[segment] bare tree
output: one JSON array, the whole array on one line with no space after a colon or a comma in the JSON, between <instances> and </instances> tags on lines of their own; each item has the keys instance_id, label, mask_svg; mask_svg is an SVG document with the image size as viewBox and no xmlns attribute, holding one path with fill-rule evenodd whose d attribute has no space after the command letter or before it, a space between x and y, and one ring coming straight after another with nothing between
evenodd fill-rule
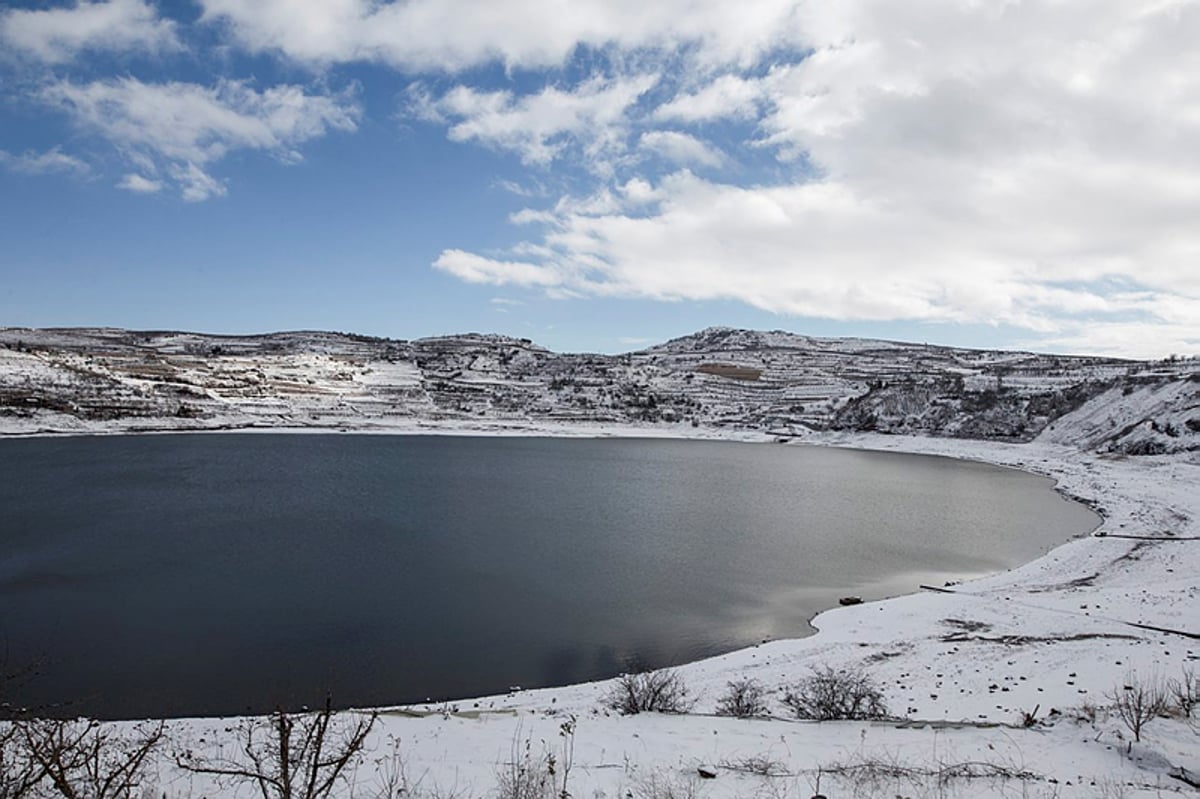
<instances>
[{"instance_id":1,"label":"bare tree","mask_svg":"<svg viewBox=\"0 0 1200 799\"><path fill-rule=\"evenodd\" d=\"M731 716L746 718L765 715L768 709L766 704L764 689L759 682L751 678L743 678L727 682L727 692L718 700L717 715Z\"/></svg>"},{"instance_id":2,"label":"bare tree","mask_svg":"<svg viewBox=\"0 0 1200 799\"><path fill-rule=\"evenodd\" d=\"M816 720L864 720L886 718L887 708L881 692L869 675L858 669L835 670L831 667L814 667L810 675L792 686L784 695L782 702L793 710L797 718Z\"/></svg>"},{"instance_id":3,"label":"bare tree","mask_svg":"<svg viewBox=\"0 0 1200 799\"><path fill-rule=\"evenodd\" d=\"M1200 704L1200 683L1194 670L1184 666L1180 679L1170 679L1167 687L1176 707L1185 719L1190 719L1197 704Z\"/></svg>"},{"instance_id":4,"label":"bare tree","mask_svg":"<svg viewBox=\"0 0 1200 799\"><path fill-rule=\"evenodd\" d=\"M378 718L376 713L363 715L350 722L332 709L331 699L327 698L323 709L314 713L288 713L280 709L268 716L249 720L240 727L243 740L241 755L234 758L210 757L190 751L177 754L176 761L180 767L190 772L255 785L264 799L322 799L329 796L338 783L347 776L347 769L358 764L362 757L366 740Z\"/></svg>"},{"instance_id":5,"label":"bare tree","mask_svg":"<svg viewBox=\"0 0 1200 799\"><path fill-rule=\"evenodd\" d=\"M44 771L29 757L26 749L21 744L19 727L13 722L0 721L0 799L19 799L28 795L44 776Z\"/></svg>"},{"instance_id":6,"label":"bare tree","mask_svg":"<svg viewBox=\"0 0 1200 799\"><path fill-rule=\"evenodd\" d=\"M164 722L140 728L130 735L120 735L113 725L91 720L32 719L12 722L18 736L23 772L35 782L25 784L28 791L45 780L54 792L68 799L128 799L138 794L147 758L164 740Z\"/></svg>"},{"instance_id":7,"label":"bare tree","mask_svg":"<svg viewBox=\"0 0 1200 799\"><path fill-rule=\"evenodd\" d=\"M1106 695L1113 703L1114 711L1123 724L1133 733L1136 741L1140 742L1141 734L1145 724L1165 712L1167 705L1166 692L1160 679L1153 677L1146 680L1140 679L1135 672L1128 672L1123 685L1114 686L1113 690Z\"/></svg>"}]
</instances>

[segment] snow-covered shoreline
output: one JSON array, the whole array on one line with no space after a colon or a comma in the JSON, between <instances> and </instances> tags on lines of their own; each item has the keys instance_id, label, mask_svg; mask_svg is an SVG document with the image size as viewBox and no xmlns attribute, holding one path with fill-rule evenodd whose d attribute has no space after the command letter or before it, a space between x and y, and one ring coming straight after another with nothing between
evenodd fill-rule
<instances>
[{"instance_id":1,"label":"snow-covered shoreline","mask_svg":"<svg viewBox=\"0 0 1200 799\"><path fill-rule=\"evenodd\" d=\"M1040 441L1022 444L864 434L810 434L801 443L968 459L1051 477L1059 491L1096 509L1104 519L1093 534L1069 541L1028 564L953 587L954 594L926 591L821 613L812 622L819 632L806 638L773 642L678 667L698 702L692 714L620 717L601 706L607 682L511 693L427 708L383 709L372 746L398 739L408 773L424 775L425 788L487 794L518 737L544 749L558 746L561 721L575 716L574 795L621 796L649 778L690 780L699 764L734 763L738 757L770 757L794 775L791 795L808 797L816 770L853 759L898 758L906 763L997 762L1044 778L1015 787L1011 780L969 781L961 796L1099 796L1098 785L1130 797L1187 787L1167 774L1174 769L1200 772L1200 745L1196 732L1180 719L1159 719L1148 726L1143 742L1126 751L1128 733L1103 710L1106 695L1130 673L1171 677L1200 660L1197 640L1130 625L1144 625L1195 634L1200 603L1193 575L1200 571L1195 542L1117 537L1184 538L1198 535L1200 466L1184 455L1116 459ZM818 666L862 666L881 684L892 713L910 722L840 722L817 725L784 719L777 692ZM663 436L768 441L773 437L758 433L653 427L550 424L497 428L460 425L418 425L352 432L475 435ZM711 716L728 679L752 677L768 688L776 719L748 721ZM720 778L702 784L713 796L742 795L782 783L719 768ZM193 719L170 722L171 734L180 741L218 741L229 720ZM204 794L206 783L163 762L157 779L165 790ZM1027 730L1018 726L1025 712L1034 713L1041 723Z\"/></svg>"},{"instance_id":2,"label":"snow-covered shoreline","mask_svg":"<svg viewBox=\"0 0 1200 799\"><path fill-rule=\"evenodd\" d=\"M238 434L380 435L479 436L605 438L657 438L759 442L776 440L778 436L760 431L732 428L696 428L650 424L640 425L617 425L582 422L567 423L523 421L466 423L459 421L440 422L414 419L405 419L385 424L359 425L305 426L246 424L232 423L222 426L170 426L135 428L103 424L75 429L0 429L0 439L67 438L85 436L208 434Z\"/></svg>"}]
</instances>

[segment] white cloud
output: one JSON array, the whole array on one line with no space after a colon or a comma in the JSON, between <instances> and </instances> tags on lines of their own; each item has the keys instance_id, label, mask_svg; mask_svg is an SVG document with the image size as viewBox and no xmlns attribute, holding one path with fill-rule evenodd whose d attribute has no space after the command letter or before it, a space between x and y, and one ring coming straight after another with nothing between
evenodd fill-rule
<instances>
[{"instance_id":1,"label":"white cloud","mask_svg":"<svg viewBox=\"0 0 1200 799\"><path fill-rule=\"evenodd\" d=\"M554 271L526 263L507 261L502 262L459 250L447 250L440 254L434 266L470 283L501 285L508 284L549 287L558 285L561 281Z\"/></svg>"},{"instance_id":2,"label":"white cloud","mask_svg":"<svg viewBox=\"0 0 1200 799\"><path fill-rule=\"evenodd\" d=\"M724 163L725 159L722 153L693 136L678 131L655 130L642 133L639 142L639 147L654 153L675 164L681 165L692 164L710 167L719 167Z\"/></svg>"},{"instance_id":3,"label":"white cloud","mask_svg":"<svg viewBox=\"0 0 1200 799\"><path fill-rule=\"evenodd\" d=\"M523 301L502 297L493 297L488 301L492 307L494 312L498 313L509 314L512 309L524 305Z\"/></svg>"},{"instance_id":4,"label":"white cloud","mask_svg":"<svg viewBox=\"0 0 1200 799\"><path fill-rule=\"evenodd\" d=\"M355 130L361 111L356 101L347 94L333 95L308 94L299 86L283 85L257 91L242 82L224 81L212 87L177 82L148 84L131 77L83 84L60 80L41 89L41 99L65 109L80 126L98 133L112 143L135 166L144 172L166 171L189 201L225 194L225 184L208 174L207 168L235 149L264 150L288 164L303 158L296 147L331 130Z\"/></svg>"},{"instance_id":5,"label":"white cloud","mask_svg":"<svg viewBox=\"0 0 1200 799\"><path fill-rule=\"evenodd\" d=\"M405 69L460 70L498 60L512 69L562 65L580 45L600 49L610 47L627 50L694 48L699 63L748 65L795 33L795 0L758 0L750 8L723 0L575 0L566 6L559 0L398 0L391 2L361 0L200 0L206 20L225 25L241 46L257 51L278 52L297 61L322 64L359 60L382 61Z\"/></svg>"},{"instance_id":6,"label":"white cloud","mask_svg":"<svg viewBox=\"0 0 1200 799\"><path fill-rule=\"evenodd\" d=\"M28 151L18 155L0 150L0 164L12 171L27 174L43 174L57 172L67 172L82 176L90 173L90 168L85 162L73 156L62 153L57 147L50 150L42 152Z\"/></svg>"},{"instance_id":7,"label":"white cloud","mask_svg":"<svg viewBox=\"0 0 1200 799\"><path fill-rule=\"evenodd\" d=\"M640 178L632 178L620 187L620 192L623 196L624 201L630 207L652 203L657 201L663 197L655 187L645 180Z\"/></svg>"},{"instance_id":8,"label":"white cloud","mask_svg":"<svg viewBox=\"0 0 1200 799\"><path fill-rule=\"evenodd\" d=\"M11 9L0 15L0 40L12 51L48 63L61 63L73 60L85 51L145 51L156 52L181 49L173 22L159 18L153 6L141 0L109 0L103 3L80 0L72 7L33 10Z\"/></svg>"},{"instance_id":9,"label":"white cloud","mask_svg":"<svg viewBox=\"0 0 1200 799\"><path fill-rule=\"evenodd\" d=\"M516 196L527 198L546 198L549 194L545 187L535 182L520 182L502 179L496 182L496 187Z\"/></svg>"},{"instance_id":10,"label":"white cloud","mask_svg":"<svg viewBox=\"0 0 1200 799\"><path fill-rule=\"evenodd\" d=\"M164 187L163 181L151 179L135 173L130 173L125 175L117 185L120 188L137 193L147 194L160 192Z\"/></svg>"},{"instance_id":11,"label":"white cloud","mask_svg":"<svg viewBox=\"0 0 1200 799\"><path fill-rule=\"evenodd\" d=\"M1150 346L1155 328L1175 347L1200 338L1200 148L1200 2L1029 2L1012 4L850 1L799 5L797 48L812 51L803 60L700 80L648 116L688 124L740 116L758 126L756 146L775 152L783 163L771 184L710 183L685 171L666 178L638 174L635 194L601 187L592 196L563 198L542 218L543 232L513 249L514 258L484 258L457 251L436 264L468 280L547 287L558 293L674 299L734 299L779 313L844 319L927 320L1014 325L1076 349L1090 335L1114 347L1123 332ZM695 126L687 134L711 147L715 141L707 127ZM666 131L643 130L649 143Z\"/></svg>"},{"instance_id":12,"label":"white cloud","mask_svg":"<svg viewBox=\"0 0 1200 799\"><path fill-rule=\"evenodd\" d=\"M653 74L609 80L597 75L567 90L549 86L534 94L515 96L509 91L482 92L460 84L434 99L420 85L410 89L411 111L425 120L449 124L448 137L455 141L475 141L487 146L517 153L524 163L544 166L555 160L572 144L580 144L595 166L603 163L598 157L606 151L623 149L623 130L627 112L658 80Z\"/></svg>"},{"instance_id":13,"label":"white cloud","mask_svg":"<svg viewBox=\"0 0 1200 799\"><path fill-rule=\"evenodd\" d=\"M661 120L689 122L701 122L730 117L751 118L757 116L759 104L764 97L761 81L732 74L724 74L692 93L682 93L655 110L655 117Z\"/></svg>"}]
</instances>

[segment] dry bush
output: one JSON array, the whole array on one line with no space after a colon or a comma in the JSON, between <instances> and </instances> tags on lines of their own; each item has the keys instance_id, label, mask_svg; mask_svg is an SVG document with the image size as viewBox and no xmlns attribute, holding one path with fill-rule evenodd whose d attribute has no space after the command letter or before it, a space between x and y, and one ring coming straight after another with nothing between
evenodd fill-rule
<instances>
[{"instance_id":1,"label":"dry bush","mask_svg":"<svg viewBox=\"0 0 1200 799\"><path fill-rule=\"evenodd\" d=\"M700 783L696 776L660 771L654 771L638 780L635 789L631 794L639 799L698 799L702 794Z\"/></svg>"},{"instance_id":2,"label":"dry bush","mask_svg":"<svg viewBox=\"0 0 1200 799\"><path fill-rule=\"evenodd\" d=\"M522 739L520 726L515 731L511 742L510 759L497 772L497 799L570 799L569 781L574 759L574 749L577 718L570 714L559 726L559 738L560 750L556 751L543 740L540 752L535 753L529 736Z\"/></svg>"},{"instance_id":3,"label":"dry bush","mask_svg":"<svg viewBox=\"0 0 1200 799\"><path fill-rule=\"evenodd\" d=\"M833 777L854 797L911 796L946 796L959 787L984 783L1002 786L1015 781L1021 786L1021 795L1028 795L1027 788L1042 783L1043 777L1016 764L987 761L935 762L928 765L918 765L901 761L894 755L879 757L859 755L848 761L824 765L819 770L819 775Z\"/></svg>"},{"instance_id":4,"label":"dry bush","mask_svg":"<svg viewBox=\"0 0 1200 799\"><path fill-rule=\"evenodd\" d=\"M255 785L264 799L324 799L357 767L364 755L364 744L377 719L374 713L351 720L332 710L331 700L327 698L323 709L314 713L289 713L279 710L265 717L248 720L241 725L240 732L243 739L241 754L233 757L210 757L190 751L177 754L176 761L181 768L189 772L215 776L218 780Z\"/></svg>"},{"instance_id":5,"label":"dry bush","mask_svg":"<svg viewBox=\"0 0 1200 799\"><path fill-rule=\"evenodd\" d=\"M691 709L694 702L688 695L688 690L684 681L677 671L670 669L634 672L621 675L603 699L605 705L625 715L631 715L643 712L684 713Z\"/></svg>"},{"instance_id":6,"label":"dry bush","mask_svg":"<svg viewBox=\"0 0 1200 799\"><path fill-rule=\"evenodd\" d=\"M730 760L723 760L718 763L720 768L730 771L764 777L772 778L789 776L788 768L782 762L767 755L758 755Z\"/></svg>"},{"instance_id":7,"label":"dry bush","mask_svg":"<svg viewBox=\"0 0 1200 799\"><path fill-rule=\"evenodd\" d=\"M544 752L537 754L533 753L530 739L526 737L522 743L518 736L514 738L510 760L497 773L498 786L496 795L497 799L552 799L555 791L555 779L551 755Z\"/></svg>"},{"instance_id":8,"label":"dry bush","mask_svg":"<svg viewBox=\"0 0 1200 799\"><path fill-rule=\"evenodd\" d=\"M1078 722L1094 725L1098 717L1100 710L1095 703L1086 698L1078 707L1066 709L1068 716Z\"/></svg>"},{"instance_id":9,"label":"dry bush","mask_svg":"<svg viewBox=\"0 0 1200 799\"><path fill-rule=\"evenodd\" d=\"M375 775L374 785L369 795L374 799L400 799L406 796L419 795L420 780L414 783L409 776L399 737L389 735L384 753L377 757L373 757L371 761Z\"/></svg>"},{"instance_id":10,"label":"dry bush","mask_svg":"<svg viewBox=\"0 0 1200 799\"><path fill-rule=\"evenodd\" d=\"M797 718L809 720L866 720L886 718L888 712L881 692L869 675L860 670L851 668L836 671L831 667L817 667L812 669L812 673L787 690L782 700L794 713Z\"/></svg>"},{"instance_id":11,"label":"dry bush","mask_svg":"<svg viewBox=\"0 0 1200 799\"><path fill-rule=\"evenodd\" d=\"M23 778L28 795L44 795L43 787L67 799L130 799L141 794L143 774L147 759L164 741L164 723L142 727L127 735L120 735L113 725L87 720L31 719L12 722L17 759L15 763L19 782L9 788L18 787ZM25 795L18 790L8 795L15 797Z\"/></svg>"},{"instance_id":12,"label":"dry bush","mask_svg":"<svg viewBox=\"0 0 1200 799\"><path fill-rule=\"evenodd\" d=\"M759 682L749 677L727 682L727 691L718 701L717 710L718 715L746 718L766 715L768 711L765 699L765 691Z\"/></svg>"},{"instance_id":13,"label":"dry bush","mask_svg":"<svg viewBox=\"0 0 1200 799\"><path fill-rule=\"evenodd\" d=\"M1129 672L1126 676L1123 685L1117 685L1106 696L1113 704L1114 712L1121 721L1133 734L1136 741L1140 742L1141 734L1145 724L1164 713L1168 706L1166 691L1161 680L1156 676L1143 680L1134 672Z\"/></svg>"}]
</instances>

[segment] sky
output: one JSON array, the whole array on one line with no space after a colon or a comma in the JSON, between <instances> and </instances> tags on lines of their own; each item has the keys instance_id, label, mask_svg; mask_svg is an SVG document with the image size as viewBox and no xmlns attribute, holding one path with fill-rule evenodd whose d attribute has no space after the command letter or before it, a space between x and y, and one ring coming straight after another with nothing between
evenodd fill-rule
<instances>
[{"instance_id":1,"label":"sky","mask_svg":"<svg viewBox=\"0 0 1200 799\"><path fill-rule=\"evenodd\" d=\"M102 326L235 333L321 328L404 339L474 330L524 337L560 351L623 352L716 325L985 347L1138 357L1200 354L1200 42L1200 0L570 0L193 0L0 3L0 326Z\"/></svg>"}]
</instances>

